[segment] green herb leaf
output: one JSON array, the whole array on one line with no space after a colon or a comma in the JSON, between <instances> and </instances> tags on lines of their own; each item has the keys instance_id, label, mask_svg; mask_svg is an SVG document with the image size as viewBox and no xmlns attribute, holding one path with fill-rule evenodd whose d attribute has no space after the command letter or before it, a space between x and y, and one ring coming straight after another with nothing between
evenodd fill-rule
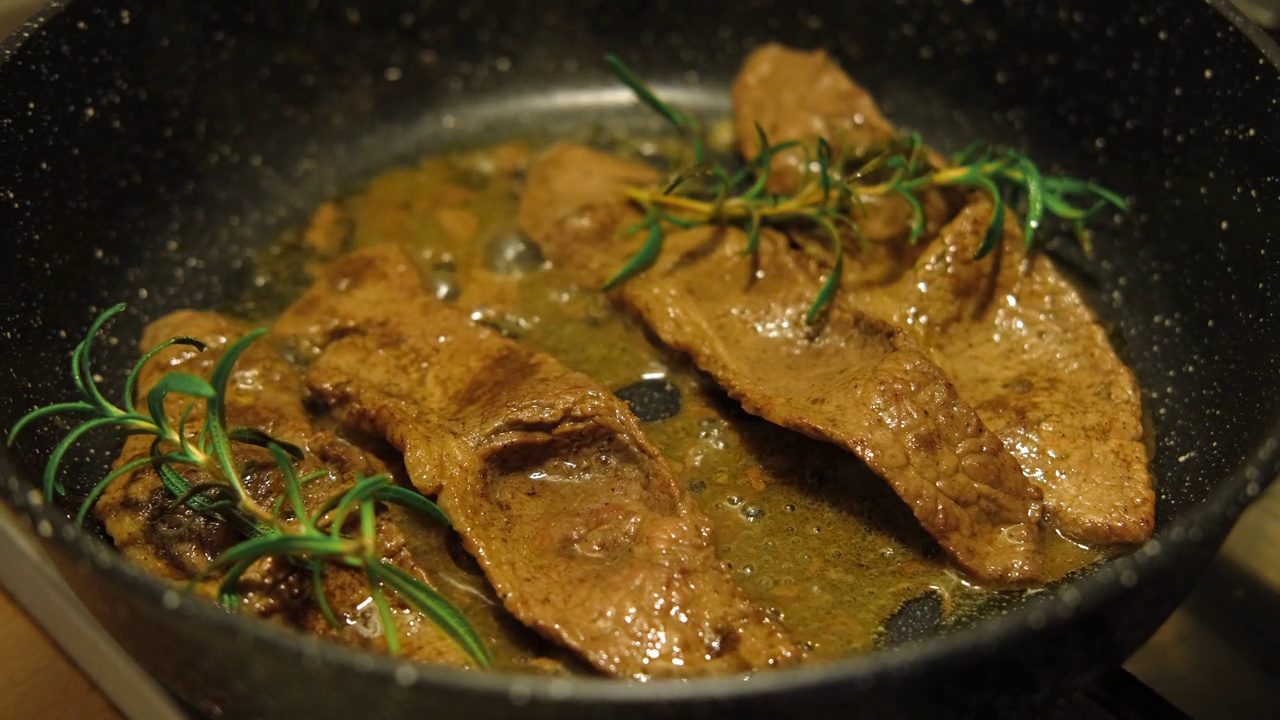
<instances>
[{"instance_id":1,"label":"green herb leaf","mask_svg":"<svg viewBox=\"0 0 1280 720\"><path fill-rule=\"evenodd\" d=\"M416 491L395 485L391 485L375 491L373 497L377 500L398 505L424 514L447 528L451 525L449 518L437 504Z\"/></svg>"},{"instance_id":2,"label":"green herb leaf","mask_svg":"<svg viewBox=\"0 0 1280 720\"><path fill-rule=\"evenodd\" d=\"M161 378L147 395L148 412L161 434L178 436L180 434L169 426L165 406L165 400L171 394L175 393L206 400L215 397L215 391L204 379L185 373L171 373Z\"/></svg>"},{"instance_id":3,"label":"green herb leaf","mask_svg":"<svg viewBox=\"0 0 1280 720\"><path fill-rule=\"evenodd\" d=\"M344 625L335 614L329 602L324 587L324 574L325 566L323 562L315 561L309 564L311 572L313 593L318 607L324 617L334 629L341 629Z\"/></svg>"},{"instance_id":4,"label":"green herb leaf","mask_svg":"<svg viewBox=\"0 0 1280 720\"><path fill-rule=\"evenodd\" d=\"M75 519L76 524L82 525L86 520L88 515L101 493L117 478L138 468L153 462L153 458L146 456L137 458L114 469L93 487L82 503ZM173 458L165 458L169 460Z\"/></svg>"},{"instance_id":5,"label":"green herb leaf","mask_svg":"<svg viewBox=\"0 0 1280 720\"><path fill-rule=\"evenodd\" d=\"M207 348L203 343L196 339L188 337L177 337L165 341L145 353L132 369L127 377L123 395L123 406L127 412L131 413L135 412L134 403L134 397L137 380L143 369L159 352L176 345L190 346L203 353Z\"/></svg>"},{"instance_id":6,"label":"green herb leaf","mask_svg":"<svg viewBox=\"0 0 1280 720\"><path fill-rule=\"evenodd\" d=\"M97 387L91 367L91 348L93 339L99 334L106 323L125 309L125 304L121 303L109 308L97 317L90 327L85 337L77 347L72 357L72 374L78 387L89 402L100 408L114 410L115 408L105 398Z\"/></svg>"},{"instance_id":7,"label":"green herb leaf","mask_svg":"<svg viewBox=\"0 0 1280 720\"><path fill-rule=\"evenodd\" d=\"M94 413L98 412L97 408L83 401L77 401L55 404L35 409L20 418L11 429L7 437L7 445L12 446L18 435L31 423L47 417L73 414Z\"/></svg>"},{"instance_id":8,"label":"green herb leaf","mask_svg":"<svg viewBox=\"0 0 1280 720\"><path fill-rule=\"evenodd\" d=\"M682 113L656 96L648 86L615 54L605 54L605 61L611 70L641 101L678 128L687 132L691 139L694 149L695 163L702 163L705 158L705 151L699 125L695 119Z\"/></svg>"},{"instance_id":9,"label":"green herb leaf","mask_svg":"<svg viewBox=\"0 0 1280 720\"><path fill-rule=\"evenodd\" d=\"M435 591L399 568L387 562L382 562L373 568L373 575L394 589L409 605L425 615L444 631L482 667L486 668L492 666L492 657L486 645L467 618Z\"/></svg>"},{"instance_id":10,"label":"green herb leaf","mask_svg":"<svg viewBox=\"0 0 1280 720\"><path fill-rule=\"evenodd\" d=\"M644 244L618 274L604 284L603 290L608 291L614 289L650 267L656 260L660 254L663 242L663 234L660 220L656 216L646 219L648 230Z\"/></svg>"},{"instance_id":11,"label":"green herb leaf","mask_svg":"<svg viewBox=\"0 0 1280 720\"><path fill-rule=\"evenodd\" d=\"M230 441L265 448L274 445L281 449L294 460L301 461L305 456L301 448L294 444L278 439L259 429L243 427L239 427L228 431L227 436Z\"/></svg>"},{"instance_id":12,"label":"green herb leaf","mask_svg":"<svg viewBox=\"0 0 1280 720\"><path fill-rule=\"evenodd\" d=\"M819 225L831 240L833 245L835 256L834 266L822 286L817 296L806 314L805 319L807 324L815 324L824 310L834 297L839 285L843 269L844 256L842 239L840 234L830 221L823 218L819 220Z\"/></svg>"}]
</instances>

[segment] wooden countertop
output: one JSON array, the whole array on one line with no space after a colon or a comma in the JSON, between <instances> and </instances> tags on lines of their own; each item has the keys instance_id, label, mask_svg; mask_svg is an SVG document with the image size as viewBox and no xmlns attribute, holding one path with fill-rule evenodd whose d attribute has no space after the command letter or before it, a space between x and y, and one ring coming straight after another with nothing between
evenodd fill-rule
<instances>
[{"instance_id":1,"label":"wooden countertop","mask_svg":"<svg viewBox=\"0 0 1280 720\"><path fill-rule=\"evenodd\" d=\"M121 720L122 716L109 701L50 640L14 602L7 592L0 588L0 648L5 649L0 654L0 718L44 718L50 720Z\"/></svg>"}]
</instances>

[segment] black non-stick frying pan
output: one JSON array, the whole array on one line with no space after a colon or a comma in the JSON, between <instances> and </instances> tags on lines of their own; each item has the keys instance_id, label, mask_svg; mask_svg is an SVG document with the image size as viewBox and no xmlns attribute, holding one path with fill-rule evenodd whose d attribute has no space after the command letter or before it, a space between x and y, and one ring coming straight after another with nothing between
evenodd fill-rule
<instances>
[{"instance_id":1,"label":"black non-stick frying pan","mask_svg":"<svg viewBox=\"0 0 1280 720\"><path fill-rule=\"evenodd\" d=\"M246 251L302 219L315 203L424 152L522 135L570 132L592 122L643 122L645 117L600 63L605 51L617 52L677 102L699 111L725 109L727 83L748 49L767 40L827 49L880 98L886 114L947 149L976 136L1011 143L1058 171L1097 178L1133 198L1133 211L1100 234L1091 259L1062 242L1050 248L1092 298L1139 377L1155 432L1159 527L1150 543L971 628L878 654L754 677L642 684L452 672L334 647L222 611L131 568L92 531L74 529L61 507L43 506L30 481L52 444L53 432L29 436L2 459L5 494L46 540L69 583L123 646L168 687L203 710L232 717L390 717L702 714L897 714L1030 707L1123 660L1177 605L1244 505L1276 474L1280 431L1280 127L1280 51L1223 3L912 1L813 2L581 0L561 2L232 1L154 3L82 0L49 8L5 47L0 73L0 221L5 252L0 265L0 424L7 428L23 411L67 396L66 358L96 310L125 299L133 312L113 330L122 341L102 356L102 368L124 369L144 321L176 307L225 305L251 280ZM86 481L110 456L106 448L80 461Z\"/></svg>"}]
</instances>

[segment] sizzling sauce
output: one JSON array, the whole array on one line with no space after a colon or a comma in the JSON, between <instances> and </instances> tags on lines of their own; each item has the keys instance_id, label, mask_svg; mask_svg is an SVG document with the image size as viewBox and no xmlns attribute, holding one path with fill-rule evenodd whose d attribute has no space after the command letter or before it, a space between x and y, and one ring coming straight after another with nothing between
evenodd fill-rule
<instances>
[{"instance_id":1,"label":"sizzling sauce","mask_svg":"<svg viewBox=\"0 0 1280 720\"><path fill-rule=\"evenodd\" d=\"M680 406L676 415L644 425L716 527L716 552L748 595L785 626L816 660L872 651L883 638L882 625L904 602L932 592L942 598L943 612L955 616L989 603L993 594L964 581L890 488L852 455L749 416L692 365L648 337L641 324L613 305L596 288L575 286L552 266L509 274L495 271L505 243L520 242L515 219L528 147L512 143L472 153L427 158L415 166L391 171L372 181L364 190L321 207L308 228L291 231L259 257L255 288L234 310L257 320L268 320L307 286L318 263L356 246L397 242L412 251L437 295L471 312L473 317L617 390L641 380L663 378L679 390ZM577 664L515 622L502 609L477 568L450 533L406 517L401 523L418 561L441 590L469 616L489 642L501 668L546 669ZM1102 554L1047 532L1043 560L1050 580L1097 561Z\"/></svg>"}]
</instances>

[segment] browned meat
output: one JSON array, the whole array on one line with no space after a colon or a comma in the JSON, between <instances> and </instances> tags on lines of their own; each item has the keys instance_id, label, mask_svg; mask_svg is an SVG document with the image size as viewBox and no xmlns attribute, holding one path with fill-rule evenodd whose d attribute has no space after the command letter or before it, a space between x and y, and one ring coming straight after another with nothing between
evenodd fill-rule
<instances>
[{"instance_id":1,"label":"browned meat","mask_svg":"<svg viewBox=\"0 0 1280 720\"><path fill-rule=\"evenodd\" d=\"M1154 522L1154 497L1142 436L1140 395L1132 374L1116 356L1091 311L1045 257L1025 258L1021 237L1012 218L999 260L972 260L991 209L983 202L965 209L918 259L910 251L894 256L881 247L852 257L845 283L860 309L912 329L983 419L1000 434L1031 480L1043 489L1046 513L1062 531L1088 543L1139 542L1149 536ZM837 146L850 136L858 148L888 137L894 132L868 95L821 52L803 52L769 44L749 56L734 87L736 125L744 153L754 154L753 118L759 118L773 141L794 140L812 142L820 135ZM910 218L902 205L867 208L858 219L871 240L900 238ZM929 235L962 203L932 193L925 200ZM839 126L860 116L866 120L856 133ZM791 188L793 175L784 177L783 188Z\"/></svg>"},{"instance_id":2,"label":"browned meat","mask_svg":"<svg viewBox=\"0 0 1280 720\"><path fill-rule=\"evenodd\" d=\"M1097 543L1138 542L1150 536L1154 522L1154 496L1142 435L1140 395L1132 374L1116 356L1091 311L1045 257L1026 257L1012 218L1004 250L996 262L971 260L990 210L982 203L963 212L917 260L910 252L895 255L878 246L853 258L845 284L863 310L913 329L960 390L1017 456L1028 477L1044 490L1046 513L1061 530L1083 541ZM836 144L841 133L829 131L831 116L876 118L872 128L889 127L878 114L857 107L865 93L820 53L806 53L768 45L749 57L735 87L736 120L745 151L750 151L753 114L785 117L771 138L811 141L820 134ZM871 240L899 237L909 219L902 207L865 210L859 219ZM936 228L947 204L934 194L927 227ZM785 88L808 102L776 102Z\"/></svg>"},{"instance_id":3,"label":"browned meat","mask_svg":"<svg viewBox=\"0 0 1280 720\"><path fill-rule=\"evenodd\" d=\"M825 138L836 153L858 156L898 136L896 128L882 115L870 93L856 83L822 50L802 51L770 42L749 54L732 86L735 128L742 154L752 160L760 153L756 123L765 131L770 142L800 141L800 146L775 156L767 188L778 193L791 193L798 188L805 163L816 158L818 138ZM854 214L866 239L875 244L901 240L906 236L913 217L911 207L901 198L894 195L864 198ZM928 232L935 232L955 212L952 195L929 188L921 197ZM873 257L888 252L885 248L874 248Z\"/></svg>"},{"instance_id":4,"label":"browned meat","mask_svg":"<svg viewBox=\"0 0 1280 720\"><path fill-rule=\"evenodd\" d=\"M640 248L641 236L619 237L618 232L639 218L639 214L622 194L629 187L647 188L658 181L657 173L648 167L622 160L577 144L559 143L540 155L528 170L525 190L517 213L520 225L529 236L553 252L547 256L559 267L570 272L584 284L599 285L619 270L625 257Z\"/></svg>"},{"instance_id":5,"label":"browned meat","mask_svg":"<svg viewBox=\"0 0 1280 720\"><path fill-rule=\"evenodd\" d=\"M1040 494L1023 476L1016 462L920 347L896 326L870 317L838 299L820 330L805 326L804 315L820 282L820 268L807 256L792 249L780 234L764 233L755 263L740 256L746 238L742 232L702 229L671 236L662 262L623 289L622 296L666 344L688 353L701 368L711 373L748 411L783 426L838 445L858 455L893 487L958 565L982 580L1009 583L1035 581L1041 573L1039 551Z\"/></svg>"},{"instance_id":6,"label":"browned meat","mask_svg":"<svg viewBox=\"0 0 1280 720\"><path fill-rule=\"evenodd\" d=\"M314 430L303 407L301 382L293 368L267 340L254 343L242 356L229 383L227 403L229 424L257 428L304 448L308 457L299 466L300 474L327 468L334 472L304 485L304 502L313 509L331 495L349 488L356 478L384 471L382 464L329 433ZM178 506L149 466L120 477L107 489L95 509L115 543L125 555L154 574L181 583L196 577L216 556L241 539L222 523L195 514L183 506ZM316 606L308 574L269 557L253 565L240 586L246 610L313 634L331 637L355 646L385 648L373 608L367 606L367 584L361 572L333 567L325 573L325 593L335 613L350 624L339 631L331 627ZM180 310L149 325L140 344L146 350L176 335L194 336L210 346L203 354L189 348L172 348L161 353L143 372L139 385L140 398L168 372L186 372L207 378L225 346L241 337L247 329L214 313ZM471 662L457 645L433 625L417 621L412 613L395 613L404 655L419 661L465 667ZM401 532L383 517L378 526L381 556L426 581L407 552ZM259 501L269 506L281 488L277 472L260 470L250 472L245 484ZM137 435L129 439L117 463L122 464L149 452L150 439ZM236 455L242 467L272 462L264 450L241 446ZM176 396L171 398L165 412L175 422L186 404ZM190 416L187 427L193 436L205 419L201 408ZM188 469L184 474L192 486L206 481L197 470ZM216 580L201 584L203 594L213 595Z\"/></svg>"},{"instance_id":7,"label":"browned meat","mask_svg":"<svg viewBox=\"0 0 1280 720\"><path fill-rule=\"evenodd\" d=\"M578 144L560 142L542 153L528 169L526 187L519 206L519 224L533 238L551 247L551 260L581 283L598 286L622 269L626 259L641 247L643 232L624 238L618 233L640 218L640 213L623 198L627 188L651 188L660 178L654 170ZM867 198L859 218L868 239L876 243L859 254L859 274L848 283L881 285L897 278L910 267L920 248L886 240L903 238L912 219L910 208L899 199ZM928 227L938 229L953 216L948 198L943 193L928 193L924 200Z\"/></svg>"},{"instance_id":8,"label":"browned meat","mask_svg":"<svg viewBox=\"0 0 1280 720\"><path fill-rule=\"evenodd\" d=\"M990 219L990 204L985 198L974 201L931 243L913 270L892 286L865 291L857 301L911 328L982 418L1000 435L1021 464L1027 477L1043 489L1046 514L1065 533L1089 543L1132 543L1147 539L1154 526L1154 496L1143 437L1141 396L1132 372L1117 358L1093 312L1044 255L1025 253L1022 235L1014 220L1007 223L1004 241L995 255L982 261L972 259Z\"/></svg>"},{"instance_id":9,"label":"browned meat","mask_svg":"<svg viewBox=\"0 0 1280 720\"><path fill-rule=\"evenodd\" d=\"M710 526L624 404L587 377L470 322L464 314L426 295L412 263L398 247L365 249L340 260L277 322L276 333L294 339L314 359L306 381L342 421L383 436L404 454L408 472L422 492L436 495L510 612L527 625L574 650L603 672L628 677L691 675L762 668L798 660L798 651L779 628L745 598L713 555Z\"/></svg>"},{"instance_id":10,"label":"browned meat","mask_svg":"<svg viewBox=\"0 0 1280 720\"><path fill-rule=\"evenodd\" d=\"M813 159L813 143L821 136L832 144L833 150L858 154L897 136L896 130L881 113L873 97L863 88L852 81L823 50L802 51L771 43L758 48L747 57L732 87L735 127L742 155L754 160L759 150L755 124L759 123L772 143L794 140L807 141L809 159ZM770 189L780 193L794 189L807 156L803 148L795 148L774 158Z\"/></svg>"},{"instance_id":11,"label":"browned meat","mask_svg":"<svg viewBox=\"0 0 1280 720\"><path fill-rule=\"evenodd\" d=\"M1022 477L1016 463L914 342L886 322L873 320L841 302L824 330L810 335L802 318L820 282L819 269L778 235L765 232L757 263L740 256L746 239L736 230L720 236L704 229L668 237L659 265L621 288L618 294L638 311L663 341L688 353L750 411L779 424L834 443L855 452L883 475L960 566L985 580L1007 583L1032 581L1039 576L1039 493ZM619 160L599 161L600 153L563 144L549 151L530 168L530 183L520 209L524 228L557 264L580 270L586 282L601 282L600 269L621 267L630 249L606 222L583 222L580 216L618 218L626 214L617 195L610 210L598 194L634 175ZM590 184L573 185L578 166L597 167Z\"/></svg>"}]
</instances>

